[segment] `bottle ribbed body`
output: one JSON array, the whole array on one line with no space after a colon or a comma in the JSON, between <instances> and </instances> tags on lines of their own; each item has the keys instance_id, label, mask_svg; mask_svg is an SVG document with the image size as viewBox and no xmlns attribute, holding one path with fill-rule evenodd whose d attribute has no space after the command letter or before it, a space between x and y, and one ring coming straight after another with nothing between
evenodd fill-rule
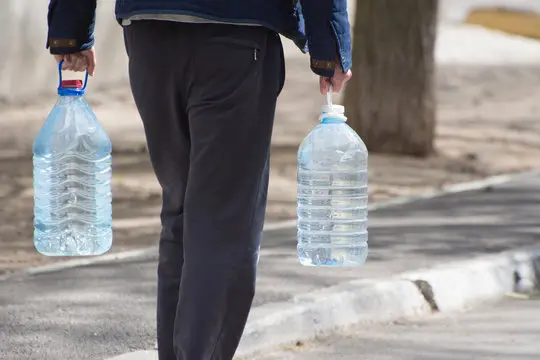
<instances>
[{"instance_id":1,"label":"bottle ribbed body","mask_svg":"<svg viewBox=\"0 0 540 360\"><path fill-rule=\"evenodd\" d=\"M109 138L82 97L61 97L43 126L34 143L34 243L37 250L44 255L53 256L79 256L100 255L109 250L112 244L112 202L111 189L112 169L111 144Z\"/></svg>"},{"instance_id":2,"label":"bottle ribbed body","mask_svg":"<svg viewBox=\"0 0 540 360\"><path fill-rule=\"evenodd\" d=\"M342 119L328 116L306 138L299 149L298 158L298 255L301 264L312 266L355 266L364 264L368 253L368 233L367 229L368 213L368 153L363 141Z\"/></svg>"}]
</instances>

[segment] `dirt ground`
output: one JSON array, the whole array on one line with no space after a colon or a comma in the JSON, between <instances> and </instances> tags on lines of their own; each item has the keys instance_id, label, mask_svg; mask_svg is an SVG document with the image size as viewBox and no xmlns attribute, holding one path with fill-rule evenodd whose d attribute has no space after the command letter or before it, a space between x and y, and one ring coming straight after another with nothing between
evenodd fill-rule
<instances>
[{"instance_id":1,"label":"dirt ground","mask_svg":"<svg viewBox=\"0 0 540 360\"><path fill-rule=\"evenodd\" d=\"M399 196L417 194L450 184L477 179L492 175L540 167L540 67L445 67L439 68L437 79L438 108L437 155L424 159L373 154L370 157L370 196L373 203ZM278 108L272 156L271 182L267 218L268 222L294 218L296 189L296 153L299 142L316 123L320 104L305 95L306 87L315 85L312 78L308 81L292 72L288 77L286 89ZM156 244L159 230L156 222L159 214L160 194L144 151L114 155L114 219L128 221L116 229L113 251L129 250ZM35 266L66 259L43 257L34 251L32 240L32 171L30 157L16 158L3 156L0 164L0 273L14 271L30 266ZM124 107L132 107L130 98L123 96ZM8 111L0 108L0 117ZM99 102L95 100L94 107L100 107ZM10 144L4 143L0 146L4 149ZM101 98L108 98L105 92Z\"/></svg>"}]
</instances>

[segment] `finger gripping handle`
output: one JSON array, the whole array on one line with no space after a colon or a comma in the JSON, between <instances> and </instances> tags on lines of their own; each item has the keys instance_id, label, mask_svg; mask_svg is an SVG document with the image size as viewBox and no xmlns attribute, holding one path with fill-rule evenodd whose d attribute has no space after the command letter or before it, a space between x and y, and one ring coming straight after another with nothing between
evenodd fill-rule
<instances>
[{"instance_id":1,"label":"finger gripping handle","mask_svg":"<svg viewBox=\"0 0 540 360\"><path fill-rule=\"evenodd\" d=\"M64 89L62 85L63 82L62 69L64 61L65 60L61 60L58 64L59 82L58 90L60 90ZM80 89L83 93L86 89L89 77L88 69L87 71L86 69L85 76L85 77L82 89Z\"/></svg>"}]
</instances>

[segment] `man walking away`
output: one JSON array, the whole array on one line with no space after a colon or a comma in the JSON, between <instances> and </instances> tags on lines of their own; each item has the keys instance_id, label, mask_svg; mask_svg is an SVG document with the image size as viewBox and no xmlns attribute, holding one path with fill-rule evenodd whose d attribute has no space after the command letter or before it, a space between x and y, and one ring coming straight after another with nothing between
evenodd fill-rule
<instances>
[{"instance_id":1,"label":"man walking away","mask_svg":"<svg viewBox=\"0 0 540 360\"><path fill-rule=\"evenodd\" d=\"M231 360L239 343L254 296L257 265L265 212L269 174L269 155L276 100L283 86L285 74L283 51L278 33L294 40L301 49L309 48L312 70L320 76L320 91L325 95L331 85L338 92L350 77L351 43L346 0L116 0L116 16L124 31L132 92L144 126L151 162L163 192L162 229L159 243L157 329L159 360ZM50 0L48 47L57 60L64 60L65 70L94 72L96 66L93 34L97 0Z\"/></svg>"}]
</instances>

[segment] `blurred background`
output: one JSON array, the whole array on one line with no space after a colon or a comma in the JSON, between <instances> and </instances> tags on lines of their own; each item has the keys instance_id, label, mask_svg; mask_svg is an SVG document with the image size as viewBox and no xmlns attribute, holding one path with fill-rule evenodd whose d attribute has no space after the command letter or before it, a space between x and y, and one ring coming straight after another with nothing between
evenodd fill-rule
<instances>
[{"instance_id":1,"label":"blurred background","mask_svg":"<svg viewBox=\"0 0 540 360\"><path fill-rule=\"evenodd\" d=\"M344 94L335 96L334 101L345 104L350 124L368 144L370 151L370 196L372 201L383 201L396 197L418 194L451 184L538 167L540 156L540 3L536 0L507 1L455 0L358 0L350 0L350 15L354 36L354 77ZM0 274L53 261L35 254L32 241L32 177L31 148L33 139L55 101L57 74L54 61L45 49L47 0L3 0L0 18L0 212ZM99 4L97 31L98 74L90 83L87 97L112 139L114 147L114 184L115 252L154 245L157 241L160 192L149 164L141 124L128 87L126 59L121 30L113 17L114 0L101 0ZM267 218L269 222L296 218L296 152L300 142L317 123L319 110L325 99L318 94L318 79L309 70L309 59L284 38L287 62L287 81L279 102L273 141L271 183Z\"/></svg>"}]
</instances>

